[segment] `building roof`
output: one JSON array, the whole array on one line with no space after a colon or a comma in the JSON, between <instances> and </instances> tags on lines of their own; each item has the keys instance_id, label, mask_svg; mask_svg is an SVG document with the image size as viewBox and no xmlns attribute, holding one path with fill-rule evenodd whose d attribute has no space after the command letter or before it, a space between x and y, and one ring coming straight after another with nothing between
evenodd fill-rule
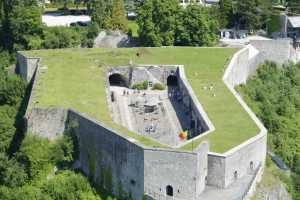
<instances>
[{"instance_id":1,"label":"building roof","mask_svg":"<svg viewBox=\"0 0 300 200\"><path fill-rule=\"evenodd\" d=\"M205 3L211 4L215 4L219 3L219 0L205 0Z\"/></svg>"},{"instance_id":2,"label":"building roof","mask_svg":"<svg viewBox=\"0 0 300 200\"><path fill-rule=\"evenodd\" d=\"M288 20L290 24L293 28L300 28L300 16L294 16L292 17L288 17Z\"/></svg>"}]
</instances>

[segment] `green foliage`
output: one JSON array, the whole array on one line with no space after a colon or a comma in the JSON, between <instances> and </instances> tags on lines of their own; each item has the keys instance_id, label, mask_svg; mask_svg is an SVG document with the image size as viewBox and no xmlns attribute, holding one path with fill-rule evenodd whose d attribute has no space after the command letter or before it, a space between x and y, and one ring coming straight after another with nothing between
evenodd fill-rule
<instances>
[{"instance_id":1,"label":"green foliage","mask_svg":"<svg viewBox=\"0 0 300 200\"><path fill-rule=\"evenodd\" d=\"M3 153L0 153L0 185L1 185L9 187L15 187L22 186L27 180L27 175L24 170L23 168L14 158L10 159Z\"/></svg>"},{"instance_id":2,"label":"green foliage","mask_svg":"<svg viewBox=\"0 0 300 200\"><path fill-rule=\"evenodd\" d=\"M217 41L217 36L219 24L216 15L211 12L214 8L207 8L196 5L190 5L185 8L180 7L177 0L168 0L164 1L154 0L145 0L138 8L137 14L138 12L137 22L139 26L139 37L143 45L148 46L170 46L174 45L187 46L209 46L214 45Z\"/></svg>"},{"instance_id":3,"label":"green foliage","mask_svg":"<svg viewBox=\"0 0 300 200\"><path fill-rule=\"evenodd\" d=\"M120 30L124 32L127 32L127 22L125 9L123 0L92 0L88 2L88 6L91 14L92 20L95 23L101 28L115 30Z\"/></svg>"},{"instance_id":4,"label":"green foliage","mask_svg":"<svg viewBox=\"0 0 300 200\"><path fill-rule=\"evenodd\" d=\"M2 66L0 66L0 152L7 152L11 144L16 131L16 127L17 125L16 121L18 109L20 105L25 93L26 85L25 81L16 75L10 76L7 75L5 68L10 63L9 58L10 57L7 53L3 53L1 57L3 57Z\"/></svg>"},{"instance_id":5,"label":"green foliage","mask_svg":"<svg viewBox=\"0 0 300 200\"><path fill-rule=\"evenodd\" d=\"M189 5L184 9L180 12L177 20L176 37L175 45L186 46L211 46L217 43L218 39L217 35L219 30L219 26L217 18L213 16L209 11L213 8L208 8L195 5Z\"/></svg>"},{"instance_id":6,"label":"green foliage","mask_svg":"<svg viewBox=\"0 0 300 200\"><path fill-rule=\"evenodd\" d=\"M75 145L78 145L74 138L71 134L67 132L63 137L59 139L54 142L50 142L46 139L41 138L37 136L30 134L26 136L17 155L18 160L23 163L24 163L26 171L27 171L31 179L37 177L41 172L46 170L50 165L56 165L62 169L70 167L76 155L74 153Z\"/></svg>"},{"instance_id":7,"label":"green foliage","mask_svg":"<svg viewBox=\"0 0 300 200\"><path fill-rule=\"evenodd\" d=\"M8 149L11 143L16 130L16 129L14 126L15 121L16 109L10 106L0 106L0 152L7 152Z\"/></svg>"},{"instance_id":8,"label":"green foliage","mask_svg":"<svg viewBox=\"0 0 300 200\"><path fill-rule=\"evenodd\" d=\"M138 11L137 9L138 15L137 22L139 26L139 34L138 32L141 41L144 46L160 46L162 45L160 39L157 34L155 29L155 25L153 20L154 16L153 12L154 8L153 3L151 0L145 0L139 8L138 6Z\"/></svg>"},{"instance_id":9,"label":"green foliage","mask_svg":"<svg viewBox=\"0 0 300 200\"><path fill-rule=\"evenodd\" d=\"M92 20L94 23L98 24L100 28L104 28L105 27L105 23L107 20L111 15L112 4L112 0L92 0L88 2L88 7L90 11Z\"/></svg>"},{"instance_id":10,"label":"green foliage","mask_svg":"<svg viewBox=\"0 0 300 200\"><path fill-rule=\"evenodd\" d=\"M132 89L143 90L147 90L148 88L149 82L146 80L140 83L137 83L132 86Z\"/></svg>"},{"instance_id":11,"label":"green foliage","mask_svg":"<svg viewBox=\"0 0 300 200\"><path fill-rule=\"evenodd\" d=\"M65 171L57 175L52 179L51 179L44 185L42 187L43 192L49 195L52 199L67 200L74 200L72 199L84 200L88 199L89 200L100 200L100 198L99 197L91 187L87 179L81 175L75 173L71 171Z\"/></svg>"},{"instance_id":12,"label":"green foliage","mask_svg":"<svg viewBox=\"0 0 300 200\"><path fill-rule=\"evenodd\" d=\"M219 18L220 24L222 28L230 28L234 27L238 29L257 30L265 27L270 18L272 11L272 0L245 0L241 1L237 0L220 0L220 14Z\"/></svg>"},{"instance_id":13,"label":"green foliage","mask_svg":"<svg viewBox=\"0 0 300 200\"><path fill-rule=\"evenodd\" d=\"M40 40L36 38L39 38L42 34L42 28L41 11L37 4L37 1L11 0L2 0L1 3L0 9L4 9L1 11L3 13L1 21L2 26L0 27L1 45L6 49L10 51L14 51L18 50L29 49L37 46L37 41L34 42L34 40Z\"/></svg>"},{"instance_id":14,"label":"green foliage","mask_svg":"<svg viewBox=\"0 0 300 200\"><path fill-rule=\"evenodd\" d=\"M165 86L164 85L159 83L156 83L154 84L152 89L155 90L164 90L165 88Z\"/></svg>"},{"instance_id":15,"label":"green foliage","mask_svg":"<svg viewBox=\"0 0 300 200\"><path fill-rule=\"evenodd\" d=\"M299 0L286 0L287 7L288 7L290 11L294 14L300 14L300 4Z\"/></svg>"},{"instance_id":16,"label":"green foliage","mask_svg":"<svg viewBox=\"0 0 300 200\"><path fill-rule=\"evenodd\" d=\"M139 31L140 39L145 46L169 46L174 44L175 38L176 18L176 14L180 9L179 5L177 0L168 0L164 1L156 0L145 0L142 4L137 10L138 16L137 21L140 27Z\"/></svg>"},{"instance_id":17,"label":"green foliage","mask_svg":"<svg viewBox=\"0 0 300 200\"><path fill-rule=\"evenodd\" d=\"M47 49L62 48L66 48L77 47L81 45L82 40L83 36L81 31L80 33L80 29L76 28L60 27L47 27L49 28L45 28L44 35L43 47Z\"/></svg>"},{"instance_id":18,"label":"green foliage","mask_svg":"<svg viewBox=\"0 0 300 200\"><path fill-rule=\"evenodd\" d=\"M25 137L25 138L17 155L17 159L22 163L25 165L25 169L28 174L30 179L32 179L37 178L40 174L42 172L46 170L49 166L49 165L53 164L55 159L52 154L53 146L47 139L43 139L37 136L30 134Z\"/></svg>"},{"instance_id":19,"label":"green foliage","mask_svg":"<svg viewBox=\"0 0 300 200\"><path fill-rule=\"evenodd\" d=\"M300 64L293 65L293 64L280 68L273 63L267 62L259 68L256 76L248 81L247 85L242 86L238 89L244 94L245 99L257 114L269 131L269 148L280 156L283 160L296 174L299 178L300 172L300 123L299 119L300 115ZM281 176L281 180L285 180L286 184L289 185L290 191L296 194L300 192L299 184L296 188L296 182Z\"/></svg>"},{"instance_id":20,"label":"green foliage","mask_svg":"<svg viewBox=\"0 0 300 200\"><path fill-rule=\"evenodd\" d=\"M45 193L43 193L41 189L37 187L30 185L26 185L22 187L11 188L5 187L1 187L0 185L0 199L3 200L45 200L53 200Z\"/></svg>"},{"instance_id":21,"label":"green foliage","mask_svg":"<svg viewBox=\"0 0 300 200\"><path fill-rule=\"evenodd\" d=\"M19 104L24 96L25 93L26 85L25 81L18 76L16 75L11 76L7 76L6 73L2 70L0 70L0 105L6 104L11 106Z\"/></svg>"},{"instance_id":22,"label":"green foliage","mask_svg":"<svg viewBox=\"0 0 300 200\"><path fill-rule=\"evenodd\" d=\"M219 12L220 14L219 23L220 21L220 27L223 28L230 28L234 26L234 7L233 0L220 0L219 4L220 6Z\"/></svg>"},{"instance_id":23,"label":"green foliage","mask_svg":"<svg viewBox=\"0 0 300 200\"><path fill-rule=\"evenodd\" d=\"M270 19L267 24L267 30L269 35L273 33L274 32L279 32L281 31L280 16L281 15L272 15L271 14Z\"/></svg>"},{"instance_id":24,"label":"green foliage","mask_svg":"<svg viewBox=\"0 0 300 200\"><path fill-rule=\"evenodd\" d=\"M1 73L5 71L5 67L6 68L9 66L11 57L9 53L6 51L1 51L0 49L0 72L1 70L0 74ZM3 76L3 75L4 74L0 75Z\"/></svg>"},{"instance_id":25,"label":"green foliage","mask_svg":"<svg viewBox=\"0 0 300 200\"><path fill-rule=\"evenodd\" d=\"M114 0L113 2L112 13L110 17L106 20L105 24L105 28L112 30L120 30L124 32L127 32L128 28L127 20L125 11L124 7L124 3L123 0Z\"/></svg>"}]
</instances>

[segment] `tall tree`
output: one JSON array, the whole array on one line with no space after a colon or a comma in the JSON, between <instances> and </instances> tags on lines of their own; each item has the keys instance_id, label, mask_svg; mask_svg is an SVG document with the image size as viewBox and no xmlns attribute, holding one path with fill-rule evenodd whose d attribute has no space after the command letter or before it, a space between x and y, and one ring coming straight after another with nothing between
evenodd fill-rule
<instances>
[{"instance_id":1,"label":"tall tree","mask_svg":"<svg viewBox=\"0 0 300 200\"><path fill-rule=\"evenodd\" d=\"M158 46L164 45L166 46L173 45L175 40L176 16L181 8L178 4L178 0L147 0L142 3L138 10L138 21L140 28L141 39L145 45Z\"/></svg>"},{"instance_id":2,"label":"tall tree","mask_svg":"<svg viewBox=\"0 0 300 200\"><path fill-rule=\"evenodd\" d=\"M287 0L286 3L287 7L291 13L292 14L300 14L300 1L298 0Z\"/></svg>"},{"instance_id":3,"label":"tall tree","mask_svg":"<svg viewBox=\"0 0 300 200\"><path fill-rule=\"evenodd\" d=\"M105 22L110 15L108 14L110 14L108 10L109 10L106 0L91 0L88 5L91 15L92 21L98 24L100 28L104 28Z\"/></svg>"},{"instance_id":4,"label":"tall tree","mask_svg":"<svg viewBox=\"0 0 300 200\"><path fill-rule=\"evenodd\" d=\"M138 11L137 23L138 21L139 27L139 33L140 39L145 46L161 46L161 41L154 28L153 17L153 4L152 0L145 0L139 7L137 13Z\"/></svg>"},{"instance_id":5,"label":"tall tree","mask_svg":"<svg viewBox=\"0 0 300 200\"><path fill-rule=\"evenodd\" d=\"M233 0L220 0L219 4L220 6L220 17L219 19L221 28L232 28L230 27L234 26L234 4Z\"/></svg>"},{"instance_id":6,"label":"tall tree","mask_svg":"<svg viewBox=\"0 0 300 200\"><path fill-rule=\"evenodd\" d=\"M123 32L127 32L127 22L125 10L124 4L123 0L114 0L113 3L112 12L111 10L111 15L106 21L106 28L114 30L122 30Z\"/></svg>"},{"instance_id":7,"label":"tall tree","mask_svg":"<svg viewBox=\"0 0 300 200\"><path fill-rule=\"evenodd\" d=\"M259 28L260 28L261 24L260 20L259 9L256 0L246 0L244 1L237 1L237 16L236 16L238 20L238 28L242 28L250 30L255 30Z\"/></svg>"},{"instance_id":8,"label":"tall tree","mask_svg":"<svg viewBox=\"0 0 300 200\"><path fill-rule=\"evenodd\" d=\"M181 11L181 16L180 14L177 21L176 36L176 40L175 44L183 46L211 46L215 44L218 40L217 35L219 28L218 20L210 14L210 8L201 7L196 5L190 5Z\"/></svg>"},{"instance_id":9,"label":"tall tree","mask_svg":"<svg viewBox=\"0 0 300 200\"><path fill-rule=\"evenodd\" d=\"M37 0L2 0L3 13L1 30L0 31L1 45L6 49L12 51L26 49L31 49L31 44L33 40L38 40L42 34L42 28L41 11L37 4Z\"/></svg>"}]
</instances>

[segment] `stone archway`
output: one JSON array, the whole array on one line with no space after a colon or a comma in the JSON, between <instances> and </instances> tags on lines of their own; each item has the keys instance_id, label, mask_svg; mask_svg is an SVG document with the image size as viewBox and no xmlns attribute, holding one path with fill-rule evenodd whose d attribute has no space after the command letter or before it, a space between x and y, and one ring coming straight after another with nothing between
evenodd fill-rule
<instances>
[{"instance_id":1,"label":"stone archway","mask_svg":"<svg viewBox=\"0 0 300 200\"><path fill-rule=\"evenodd\" d=\"M178 80L177 76L173 75L169 75L171 76L168 76L167 81L167 86L171 86L176 87L178 86Z\"/></svg>"},{"instance_id":2,"label":"stone archway","mask_svg":"<svg viewBox=\"0 0 300 200\"><path fill-rule=\"evenodd\" d=\"M166 188L166 192L167 196L173 196L173 187L170 185L169 184Z\"/></svg>"},{"instance_id":3,"label":"stone archway","mask_svg":"<svg viewBox=\"0 0 300 200\"><path fill-rule=\"evenodd\" d=\"M112 74L109 77L109 82L110 86L115 86L126 87L128 86L128 82L126 78L126 77L123 76L123 75L116 73Z\"/></svg>"}]
</instances>

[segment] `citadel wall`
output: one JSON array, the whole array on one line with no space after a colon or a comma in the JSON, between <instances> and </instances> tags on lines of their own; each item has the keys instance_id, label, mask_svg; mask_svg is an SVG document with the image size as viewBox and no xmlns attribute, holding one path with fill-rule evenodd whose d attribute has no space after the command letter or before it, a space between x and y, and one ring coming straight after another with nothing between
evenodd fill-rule
<instances>
[{"instance_id":1,"label":"citadel wall","mask_svg":"<svg viewBox=\"0 0 300 200\"><path fill-rule=\"evenodd\" d=\"M22 78L28 82L29 82L32 80L32 76L33 77L39 62L40 62L40 58L30 57L28 57L19 53L17 55L17 71L21 76Z\"/></svg>"},{"instance_id":2,"label":"citadel wall","mask_svg":"<svg viewBox=\"0 0 300 200\"><path fill-rule=\"evenodd\" d=\"M77 124L73 130L77 136L79 144L80 154L79 158L80 166L84 173L93 179L96 183L101 184L109 190L113 188L113 193L118 194L121 190L127 193L131 193L135 200L141 200L144 192L144 152L143 148L116 133L116 131L105 127L98 122L81 114L71 110L69 112L68 121Z\"/></svg>"},{"instance_id":3,"label":"citadel wall","mask_svg":"<svg viewBox=\"0 0 300 200\"><path fill-rule=\"evenodd\" d=\"M218 154L210 152L208 156L208 184L224 188L231 184L238 178L250 173L258 167L264 167L264 163L266 156L267 131L260 121L243 100L234 88L238 85L246 83L247 79L254 74L259 65L266 60L270 60L279 63L285 63L290 61L294 54L293 50L286 51L286 47L288 49L293 48L287 40L279 43L277 51L282 53L268 57L265 55L271 55L274 49L270 49L270 46L276 46L277 41L267 41L266 48L263 49L265 41L251 41L251 44L253 43L261 45L260 50L256 49L253 45L249 45L235 54L232 59L224 75L223 80L226 85L236 98L243 108L244 108L260 129L260 133L256 136L223 154Z\"/></svg>"},{"instance_id":4,"label":"citadel wall","mask_svg":"<svg viewBox=\"0 0 300 200\"><path fill-rule=\"evenodd\" d=\"M115 193L120 182L125 192L131 192L137 200L148 190L155 191L162 189L160 192L165 194L166 185L172 185L174 190L174 195L181 199L191 199L191 197L196 196L203 190L205 183L203 176L207 174L207 184L224 188L234 182L236 176L241 177L246 174L251 172L252 168L263 167L266 154L266 135L267 131L254 114L234 89L235 86L246 82L249 77L254 73L260 63L264 62L266 59L276 61L280 63L286 62L295 58L295 52L291 46L285 46L286 42L281 43L276 50L277 54L272 54L270 47L276 45L270 42L267 43L268 48L264 48L261 41L257 42L250 42L255 46L250 45L236 53L232 59L224 75L223 80L229 89L255 122L261 130L260 134L238 146L223 154L219 154L211 152L206 154L206 147L196 154L192 152L174 152L165 150L149 149L145 149L141 146L119 135L114 131L106 128L97 122L74 111L66 111L62 109L32 109L30 116L28 109L26 115L29 132L36 132L47 137L51 137L46 130L51 126L55 128L51 132L57 134L63 133L66 117L68 114L68 121L73 120L78 120L79 126L76 131L80 144L80 161L82 170L87 174L93 177L96 182L106 179L106 184L109 184L109 174L111 174L115 191ZM18 69L23 78L29 82L33 76L39 62L38 58L27 58L22 55L18 55ZM183 177L184 173L184 179L182 184L179 184ZM164 172L160 174L160 168ZM277 49L286 47L284 50ZM186 184L193 185L188 187ZM192 179L193 175L196 180ZM195 165L195 169L191 167ZM195 187L195 191L191 189Z\"/></svg>"},{"instance_id":5,"label":"citadel wall","mask_svg":"<svg viewBox=\"0 0 300 200\"><path fill-rule=\"evenodd\" d=\"M27 126L27 131L31 133L38 134L39 136L53 140L63 135L65 128L67 117L68 110L60 108L33 108L28 111L26 116Z\"/></svg>"},{"instance_id":6,"label":"citadel wall","mask_svg":"<svg viewBox=\"0 0 300 200\"><path fill-rule=\"evenodd\" d=\"M172 187L174 199L191 200L196 200L198 196L202 193L205 188L205 181L207 174L207 155L209 148L208 143L204 143L199 146L196 152L184 152L167 150L157 149L145 149L144 160L145 158L145 180L145 192L153 198L155 199L159 199L166 196L167 191L167 186Z\"/></svg>"}]
</instances>

